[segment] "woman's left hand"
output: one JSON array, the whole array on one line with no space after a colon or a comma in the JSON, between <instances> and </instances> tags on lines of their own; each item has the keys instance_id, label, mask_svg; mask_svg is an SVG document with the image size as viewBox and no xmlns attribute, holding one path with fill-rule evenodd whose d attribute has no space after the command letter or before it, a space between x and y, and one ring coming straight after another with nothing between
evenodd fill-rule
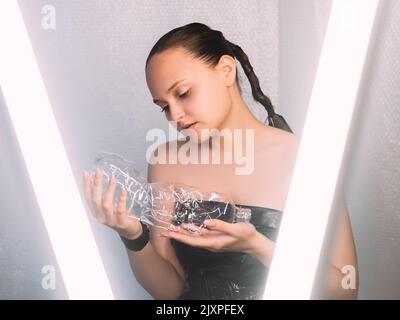
<instances>
[{"instance_id":1,"label":"woman's left hand","mask_svg":"<svg viewBox=\"0 0 400 320\"><path fill-rule=\"evenodd\" d=\"M194 233L187 230L191 225L183 224L178 227L168 231L163 231L160 235L196 247L206 249L213 252L225 251L240 252L248 253L254 251L255 247L255 241L259 233L256 229L253 224L244 222L230 223L217 219L208 219L203 223L207 226Z\"/></svg>"}]
</instances>

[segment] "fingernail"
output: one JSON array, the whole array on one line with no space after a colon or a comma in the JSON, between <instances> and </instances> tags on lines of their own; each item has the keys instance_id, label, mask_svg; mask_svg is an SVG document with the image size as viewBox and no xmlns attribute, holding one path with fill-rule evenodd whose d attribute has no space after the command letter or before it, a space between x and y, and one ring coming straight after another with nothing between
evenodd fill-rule
<instances>
[{"instance_id":1,"label":"fingernail","mask_svg":"<svg viewBox=\"0 0 400 320\"><path fill-rule=\"evenodd\" d=\"M204 223L204 225L208 226L212 226L213 224L214 223L210 220L205 220Z\"/></svg>"},{"instance_id":2,"label":"fingernail","mask_svg":"<svg viewBox=\"0 0 400 320\"><path fill-rule=\"evenodd\" d=\"M178 231L182 228L180 226L170 225L169 228L169 230L176 231Z\"/></svg>"}]
</instances>

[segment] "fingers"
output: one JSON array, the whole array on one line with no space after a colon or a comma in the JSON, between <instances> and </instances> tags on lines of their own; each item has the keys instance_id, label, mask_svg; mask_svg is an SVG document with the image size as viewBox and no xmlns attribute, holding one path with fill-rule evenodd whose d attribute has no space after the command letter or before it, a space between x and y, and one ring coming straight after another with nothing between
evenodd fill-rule
<instances>
[{"instance_id":1,"label":"fingers","mask_svg":"<svg viewBox=\"0 0 400 320\"><path fill-rule=\"evenodd\" d=\"M226 222L222 221L221 220L222 224L218 224L219 220L217 219L214 220L218 220L216 223L212 222L208 222L209 226L213 225L214 230L210 230L207 228L202 228L197 232L194 233L183 229L188 226L184 224L180 225L180 229L176 231L165 231L161 232L161 236L175 240L189 245L195 247L206 249L213 252L225 251L229 251L232 246L238 239L234 236L232 236L225 232L216 229L226 229ZM233 229L238 229L236 225L230 224ZM228 233L234 233L230 229ZM207 221L211 221L211 220L205 220Z\"/></svg>"},{"instance_id":2,"label":"fingers","mask_svg":"<svg viewBox=\"0 0 400 320\"><path fill-rule=\"evenodd\" d=\"M121 188L121 191L118 203L113 202L117 183L116 178L112 176L108 185L107 191L103 198L102 191L102 180L103 178L101 173L98 169L93 180L86 171L84 174L84 189L85 199L91 208L92 213L100 223L102 223L112 228L123 235L133 235L140 231L141 226L137 219L130 220L133 217L128 217L126 205L127 192L125 188Z\"/></svg>"},{"instance_id":3,"label":"fingers","mask_svg":"<svg viewBox=\"0 0 400 320\"><path fill-rule=\"evenodd\" d=\"M84 196L86 201L90 206L91 196L90 182L89 178L88 173L85 171L83 175L83 180L84 192Z\"/></svg>"},{"instance_id":4,"label":"fingers","mask_svg":"<svg viewBox=\"0 0 400 320\"><path fill-rule=\"evenodd\" d=\"M99 168L96 168L96 173L94 179L94 183L92 189L92 205L96 213L96 217L99 222L105 224L112 218L113 212L113 205L109 203L102 202L103 194L103 174Z\"/></svg>"},{"instance_id":5,"label":"fingers","mask_svg":"<svg viewBox=\"0 0 400 320\"><path fill-rule=\"evenodd\" d=\"M97 214L93 206L92 199L92 194L93 182L89 172L85 171L83 176L84 194L85 200L88 205L93 216L95 217L98 215Z\"/></svg>"},{"instance_id":6,"label":"fingers","mask_svg":"<svg viewBox=\"0 0 400 320\"><path fill-rule=\"evenodd\" d=\"M122 216L126 214L126 200L127 192L125 188L123 187L121 187L121 189L119 201L116 208L116 213L117 215Z\"/></svg>"},{"instance_id":7,"label":"fingers","mask_svg":"<svg viewBox=\"0 0 400 320\"><path fill-rule=\"evenodd\" d=\"M186 224L188 223L183 223L180 225L181 229L185 230L187 233L188 234L194 235L201 236L213 235L220 234L220 232L216 231L209 230L204 227L200 227L196 225L190 224L192 223Z\"/></svg>"},{"instance_id":8,"label":"fingers","mask_svg":"<svg viewBox=\"0 0 400 320\"><path fill-rule=\"evenodd\" d=\"M217 231L228 234L229 235L235 235L236 231L236 227L235 224L230 223L223 221L219 219L208 219L204 221L204 224L208 230Z\"/></svg>"},{"instance_id":9,"label":"fingers","mask_svg":"<svg viewBox=\"0 0 400 320\"><path fill-rule=\"evenodd\" d=\"M100 210L99 210L101 205L102 187L102 176L101 172L97 169L96 168L92 189L92 202L96 210L102 211Z\"/></svg>"},{"instance_id":10,"label":"fingers","mask_svg":"<svg viewBox=\"0 0 400 320\"><path fill-rule=\"evenodd\" d=\"M192 237L196 238L201 237L214 236L221 235L222 233L218 231L207 230L205 227L201 227L191 224L183 223L178 226L174 226L173 228L168 228L168 230Z\"/></svg>"},{"instance_id":11,"label":"fingers","mask_svg":"<svg viewBox=\"0 0 400 320\"><path fill-rule=\"evenodd\" d=\"M107 191L104 196L104 197L102 201L102 206L104 212L105 210L105 215L110 215L111 217L114 213L114 195L116 187L116 180L113 174L110 178L110 179Z\"/></svg>"}]
</instances>

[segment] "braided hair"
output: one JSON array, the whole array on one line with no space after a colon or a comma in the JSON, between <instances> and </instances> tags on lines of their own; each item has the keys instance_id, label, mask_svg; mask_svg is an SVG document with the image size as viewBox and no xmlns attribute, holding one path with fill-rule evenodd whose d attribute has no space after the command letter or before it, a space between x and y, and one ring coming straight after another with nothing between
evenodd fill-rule
<instances>
[{"instance_id":1,"label":"braided hair","mask_svg":"<svg viewBox=\"0 0 400 320\"><path fill-rule=\"evenodd\" d=\"M173 29L161 37L152 48L146 60L146 67L151 57L168 49L182 47L195 57L203 61L207 64L213 67L218 64L219 60L222 55L228 55L237 59L240 63L251 85L252 95L255 100L263 105L266 110L268 115L266 120L270 126L276 127L292 133L292 131L283 117L276 113L270 99L263 93L260 87L259 81L247 56L241 47L227 40L220 31L212 29L203 23L192 23ZM238 73L236 71L236 81L238 82ZM239 91L241 92L240 85L238 84Z\"/></svg>"}]
</instances>

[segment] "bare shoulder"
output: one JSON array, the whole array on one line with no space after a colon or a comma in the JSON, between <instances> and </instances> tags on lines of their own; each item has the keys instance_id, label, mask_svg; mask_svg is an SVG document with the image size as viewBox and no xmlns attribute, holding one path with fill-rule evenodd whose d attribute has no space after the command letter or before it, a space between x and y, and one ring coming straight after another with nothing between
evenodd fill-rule
<instances>
[{"instance_id":1,"label":"bare shoulder","mask_svg":"<svg viewBox=\"0 0 400 320\"><path fill-rule=\"evenodd\" d=\"M281 170L281 172L286 172L287 183L288 183L292 175L295 163L297 158L298 148L300 143L300 139L292 133L279 129L274 128L276 131L276 143L277 147L276 158L279 162L278 166Z\"/></svg>"},{"instance_id":2,"label":"bare shoulder","mask_svg":"<svg viewBox=\"0 0 400 320\"><path fill-rule=\"evenodd\" d=\"M279 135L282 143L283 149L287 156L290 156L290 159L295 160L297 153L300 142L300 138L294 134L283 130L277 129L280 131Z\"/></svg>"},{"instance_id":3,"label":"bare shoulder","mask_svg":"<svg viewBox=\"0 0 400 320\"><path fill-rule=\"evenodd\" d=\"M276 208L283 210L295 166L300 139L292 133L280 129L269 127L265 134L265 137L267 145L257 158L256 163L257 173L254 178L256 185L259 185L259 199L253 200L264 204L268 207Z\"/></svg>"},{"instance_id":4,"label":"bare shoulder","mask_svg":"<svg viewBox=\"0 0 400 320\"><path fill-rule=\"evenodd\" d=\"M300 138L294 134L281 129L276 128L272 127L265 127L265 137L268 145L265 149L274 154L274 159L278 159L280 161L284 159L290 160L294 161L295 160L300 142Z\"/></svg>"},{"instance_id":5,"label":"bare shoulder","mask_svg":"<svg viewBox=\"0 0 400 320\"><path fill-rule=\"evenodd\" d=\"M273 128L276 132L276 138L275 136L277 148L277 158L280 163L280 166L283 172L288 172L288 179L292 175L297 156L300 141L299 137L292 133L288 132L284 130Z\"/></svg>"}]
</instances>

